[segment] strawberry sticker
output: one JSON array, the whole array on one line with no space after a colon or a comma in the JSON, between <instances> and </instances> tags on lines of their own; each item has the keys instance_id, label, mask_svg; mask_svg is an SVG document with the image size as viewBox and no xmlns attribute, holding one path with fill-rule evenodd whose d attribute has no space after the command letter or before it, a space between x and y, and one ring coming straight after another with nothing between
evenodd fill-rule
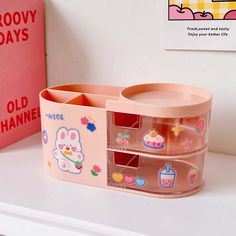
<instances>
[{"instance_id":1,"label":"strawberry sticker","mask_svg":"<svg viewBox=\"0 0 236 236\"><path fill-rule=\"evenodd\" d=\"M121 133L118 133L117 135L116 142L121 145L128 145L129 143L129 134L123 133L125 134Z\"/></svg>"}]
</instances>

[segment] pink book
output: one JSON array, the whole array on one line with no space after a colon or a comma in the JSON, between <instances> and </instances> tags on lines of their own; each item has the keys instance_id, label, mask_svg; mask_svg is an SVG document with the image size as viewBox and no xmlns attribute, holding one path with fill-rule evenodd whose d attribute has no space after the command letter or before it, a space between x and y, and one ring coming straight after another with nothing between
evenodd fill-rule
<instances>
[{"instance_id":1,"label":"pink book","mask_svg":"<svg viewBox=\"0 0 236 236\"><path fill-rule=\"evenodd\" d=\"M44 31L44 5L43 0L1 0L0 3L0 87L0 149L32 134L40 130L40 122L39 101L38 94L46 85Z\"/></svg>"}]
</instances>

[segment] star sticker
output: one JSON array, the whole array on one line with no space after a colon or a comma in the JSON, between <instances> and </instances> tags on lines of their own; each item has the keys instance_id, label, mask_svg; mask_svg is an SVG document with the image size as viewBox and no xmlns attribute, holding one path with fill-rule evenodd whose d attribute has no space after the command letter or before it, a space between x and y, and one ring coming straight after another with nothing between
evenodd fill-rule
<instances>
[{"instance_id":1,"label":"star sticker","mask_svg":"<svg viewBox=\"0 0 236 236\"><path fill-rule=\"evenodd\" d=\"M84 125L88 125L89 121L86 117L82 117L84 118L81 118L81 124Z\"/></svg>"},{"instance_id":2,"label":"star sticker","mask_svg":"<svg viewBox=\"0 0 236 236\"><path fill-rule=\"evenodd\" d=\"M181 126L179 125L181 124L177 124L176 126L171 129L175 136L179 136L179 135L182 131L183 130Z\"/></svg>"},{"instance_id":3,"label":"star sticker","mask_svg":"<svg viewBox=\"0 0 236 236\"><path fill-rule=\"evenodd\" d=\"M89 123L95 123L95 122L91 117L91 116L88 117Z\"/></svg>"}]
</instances>

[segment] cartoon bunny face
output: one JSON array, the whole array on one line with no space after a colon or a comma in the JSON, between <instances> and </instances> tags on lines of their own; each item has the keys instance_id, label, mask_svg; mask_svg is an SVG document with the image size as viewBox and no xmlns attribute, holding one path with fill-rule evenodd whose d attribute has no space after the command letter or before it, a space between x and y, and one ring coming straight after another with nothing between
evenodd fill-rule
<instances>
[{"instance_id":1,"label":"cartoon bunny face","mask_svg":"<svg viewBox=\"0 0 236 236\"><path fill-rule=\"evenodd\" d=\"M64 171L74 173L80 173L82 169L82 162L84 158L80 142L80 137L79 132L75 129L67 129L63 127L58 130L57 134L56 143L56 147L53 152L55 158L57 159L59 168L63 170Z\"/></svg>"},{"instance_id":2,"label":"cartoon bunny face","mask_svg":"<svg viewBox=\"0 0 236 236\"><path fill-rule=\"evenodd\" d=\"M56 145L57 149L64 153L65 155L69 155L71 156L76 152L80 152L81 150L80 139L78 131L74 129L68 130L66 128L62 128L58 130L57 137Z\"/></svg>"}]
</instances>

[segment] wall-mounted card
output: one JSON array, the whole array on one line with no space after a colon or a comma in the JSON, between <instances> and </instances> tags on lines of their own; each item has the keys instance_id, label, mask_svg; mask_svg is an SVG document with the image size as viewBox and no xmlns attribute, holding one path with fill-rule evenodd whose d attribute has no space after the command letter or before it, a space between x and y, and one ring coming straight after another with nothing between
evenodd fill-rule
<instances>
[{"instance_id":1,"label":"wall-mounted card","mask_svg":"<svg viewBox=\"0 0 236 236\"><path fill-rule=\"evenodd\" d=\"M43 0L0 0L0 76L1 80L0 87L0 149L40 130L40 122L39 101L38 94L46 86L45 59L44 32L44 7Z\"/></svg>"},{"instance_id":2,"label":"wall-mounted card","mask_svg":"<svg viewBox=\"0 0 236 236\"><path fill-rule=\"evenodd\" d=\"M164 45L165 49L182 50L219 50L232 51L236 50L236 0L164 0Z\"/></svg>"}]
</instances>

